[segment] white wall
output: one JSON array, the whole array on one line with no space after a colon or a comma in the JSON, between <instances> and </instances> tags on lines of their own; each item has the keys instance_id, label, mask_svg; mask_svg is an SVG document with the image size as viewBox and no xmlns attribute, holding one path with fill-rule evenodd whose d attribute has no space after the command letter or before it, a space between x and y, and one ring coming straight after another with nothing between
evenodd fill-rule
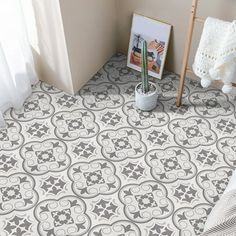
<instances>
[{"instance_id":1,"label":"white wall","mask_svg":"<svg viewBox=\"0 0 236 236\"><path fill-rule=\"evenodd\" d=\"M132 17L133 12L141 14L164 21L173 25L173 29L171 37L166 66L171 71L180 73L189 18L192 0L101 0L97 1L93 0L25 0L21 2L30 2L33 7L36 20L36 31L38 42L32 39L32 44L37 66L41 79L69 93L76 93L104 64L116 51L126 53L128 47ZM236 18L236 7L235 0L199 0L199 15L206 16L212 16L227 20L231 20ZM191 55L190 64L198 44L202 26L198 26L194 35L193 48Z\"/></svg>"},{"instance_id":2,"label":"white wall","mask_svg":"<svg viewBox=\"0 0 236 236\"><path fill-rule=\"evenodd\" d=\"M29 37L33 51L36 67L40 79L65 91L69 93L73 93L73 87L66 44L60 8L59 0L26 0L22 1L27 23L28 25Z\"/></svg>"},{"instance_id":3,"label":"white wall","mask_svg":"<svg viewBox=\"0 0 236 236\"><path fill-rule=\"evenodd\" d=\"M95 74L116 51L116 9L115 0L60 0L60 4L68 52L73 83L74 92L76 92Z\"/></svg>"},{"instance_id":4,"label":"white wall","mask_svg":"<svg viewBox=\"0 0 236 236\"><path fill-rule=\"evenodd\" d=\"M124 53L127 53L132 16L133 12L134 12L167 22L173 26L169 49L167 57L167 61L166 65L168 69L177 73L180 73L182 64L182 60L184 52L184 48L188 25L192 0L122 0L116 0L117 6L118 18L117 16L118 31L117 50ZM236 0L199 0L199 5L198 14L204 17L211 16L226 20L231 20L236 19ZM193 47L190 59L190 63L192 60L199 42L199 38L202 30L201 25L198 25L194 34Z\"/></svg>"}]
</instances>

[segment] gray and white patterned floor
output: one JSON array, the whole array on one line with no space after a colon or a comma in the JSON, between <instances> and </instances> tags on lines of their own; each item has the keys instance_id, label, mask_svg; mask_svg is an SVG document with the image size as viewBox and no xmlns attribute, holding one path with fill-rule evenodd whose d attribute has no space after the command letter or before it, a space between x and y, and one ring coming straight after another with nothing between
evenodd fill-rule
<instances>
[{"instance_id":1,"label":"gray and white patterned floor","mask_svg":"<svg viewBox=\"0 0 236 236\"><path fill-rule=\"evenodd\" d=\"M0 236L77 236L81 235L98 236L171 236L177 235L188 236L201 234L207 216L225 188L236 164L236 122L235 111L236 97L224 95L220 90L214 89L203 90L197 81L188 81L185 90L185 104L178 109L175 104L178 82L177 76L166 73L164 80L158 82L160 94L157 108L151 113L135 110L134 99L134 89L139 79L140 74L126 67L126 57L118 54L109 61L80 91L76 96L70 96L42 82L38 83L33 89L33 94L19 111L12 110L6 113L7 128L0 131Z\"/></svg>"}]
</instances>

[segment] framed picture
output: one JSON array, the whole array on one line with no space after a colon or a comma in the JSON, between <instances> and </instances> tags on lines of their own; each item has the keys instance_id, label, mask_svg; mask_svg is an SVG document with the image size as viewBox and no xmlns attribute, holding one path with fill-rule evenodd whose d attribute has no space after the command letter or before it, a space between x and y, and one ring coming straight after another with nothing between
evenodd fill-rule
<instances>
[{"instance_id":1,"label":"framed picture","mask_svg":"<svg viewBox=\"0 0 236 236\"><path fill-rule=\"evenodd\" d=\"M141 56L142 44L145 39L147 41L148 49L148 63L149 75L161 80L164 67L167 52L169 41L171 29L171 25L137 14L134 14L132 24L129 47L128 56L128 61L127 63L128 67L132 68L136 70L141 71Z\"/></svg>"}]
</instances>

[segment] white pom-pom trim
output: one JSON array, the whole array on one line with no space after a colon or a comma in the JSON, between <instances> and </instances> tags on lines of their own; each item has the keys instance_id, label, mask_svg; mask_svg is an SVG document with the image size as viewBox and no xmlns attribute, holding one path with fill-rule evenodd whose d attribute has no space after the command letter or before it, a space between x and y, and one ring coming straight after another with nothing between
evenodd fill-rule
<instances>
[{"instance_id":1,"label":"white pom-pom trim","mask_svg":"<svg viewBox=\"0 0 236 236\"><path fill-rule=\"evenodd\" d=\"M222 92L226 94L227 94L231 93L233 88L232 84L228 85L224 85L222 88Z\"/></svg>"},{"instance_id":2,"label":"white pom-pom trim","mask_svg":"<svg viewBox=\"0 0 236 236\"><path fill-rule=\"evenodd\" d=\"M207 79L202 79L201 82L202 87L205 88L209 87L211 83L211 80Z\"/></svg>"}]
</instances>

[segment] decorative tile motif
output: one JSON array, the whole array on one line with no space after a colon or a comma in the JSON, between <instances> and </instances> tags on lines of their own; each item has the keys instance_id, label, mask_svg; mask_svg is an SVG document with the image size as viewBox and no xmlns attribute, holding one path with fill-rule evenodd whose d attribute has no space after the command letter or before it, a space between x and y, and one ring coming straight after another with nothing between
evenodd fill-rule
<instances>
[{"instance_id":1,"label":"decorative tile motif","mask_svg":"<svg viewBox=\"0 0 236 236\"><path fill-rule=\"evenodd\" d=\"M112 220L118 213L117 211L118 207L114 201L113 202L111 198L110 200L105 199L101 199L95 203L92 212L99 218L101 218L107 220Z\"/></svg>"},{"instance_id":2,"label":"decorative tile motif","mask_svg":"<svg viewBox=\"0 0 236 236\"><path fill-rule=\"evenodd\" d=\"M190 117L186 119L177 119L170 122L169 127L170 131L173 133L175 140L177 144L186 148L195 148L200 146L201 145L205 146L210 145L211 145L216 142L217 137L215 133L211 128L211 126L209 122L205 119L197 117Z\"/></svg>"},{"instance_id":3,"label":"decorative tile motif","mask_svg":"<svg viewBox=\"0 0 236 236\"><path fill-rule=\"evenodd\" d=\"M94 114L86 110L82 110L65 111L57 113L52 117L52 123L55 127L55 133L58 138L64 140L68 141L72 141L78 139L79 137L83 137L90 138L94 136L98 133L99 128L96 122L95 123L95 118Z\"/></svg>"},{"instance_id":4,"label":"decorative tile motif","mask_svg":"<svg viewBox=\"0 0 236 236\"><path fill-rule=\"evenodd\" d=\"M51 104L51 99L50 95L47 94L42 92L33 92L30 98L26 100L23 106L20 110L11 110L11 116L15 119L22 122L27 121L29 121L33 119L44 119L50 117L54 112L54 108Z\"/></svg>"},{"instance_id":5,"label":"decorative tile motif","mask_svg":"<svg viewBox=\"0 0 236 236\"><path fill-rule=\"evenodd\" d=\"M224 94L216 89L202 89L198 80L185 81L183 104L180 108L175 105L179 81L178 76L172 73L164 72L162 81L151 78L151 82L157 82L158 96L158 107L150 112L143 112L136 109L134 96L135 88L140 79L140 73L126 67L127 61L125 55L117 54L75 95L69 95L42 81L33 86L33 93L19 110L10 109L5 115L7 127L0 130L0 236L150 236L201 236L207 218L212 208L223 192L236 166L236 97Z\"/></svg>"},{"instance_id":6,"label":"decorative tile motif","mask_svg":"<svg viewBox=\"0 0 236 236\"><path fill-rule=\"evenodd\" d=\"M65 170L70 164L71 160L67 153L67 147L65 143L59 140L55 139L49 139L42 142L30 142L23 146L20 153L22 158L24 159L23 164L25 171L31 174L35 175L39 175L44 174L50 172L59 172Z\"/></svg>"},{"instance_id":7,"label":"decorative tile motif","mask_svg":"<svg viewBox=\"0 0 236 236\"><path fill-rule=\"evenodd\" d=\"M157 204L154 198L154 195L151 193L145 193L147 194L139 195L135 195L135 198L138 203L138 206L140 210L142 210L146 209L150 207L150 208L157 207Z\"/></svg>"},{"instance_id":8,"label":"decorative tile motif","mask_svg":"<svg viewBox=\"0 0 236 236\"><path fill-rule=\"evenodd\" d=\"M217 145L217 146L219 150L223 155L225 162L230 166L234 168L235 168L236 164L236 136L234 137L225 137L218 140Z\"/></svg>"},{"instance_id":9,"label":"decorative tile motif","mask_svg":"<svg viewBox=\"0 0 236 236\"><path fill-rule=\"evenodd\" d=\"M28 219L27 217L15 215L14 217L7 220L6 223L5 227L3 229L7 234L8 235L17 235L23 236L28 235L31 233L31 229L33 222Z\"/></svg>"},{"instance_id":10,"label":"decorative tile motif","mask_svg":"<svg viewBox=\"0 0 236 236\"><path fill-rule=\"evenodd\" d=\"M41 188L44 192L46 195L51 194L53 196L58 196L64 189L66 185L66 183L63 177L55 177L51 175L51 176L48 177L42 180Z\"/></svg>"},{"instance_id":11,"label":"decorative tile motif","mask_svg":"<svg viewBox=\"0 0 236 236\"><path fill-rule=\"evenodd\" d=\"M53 94L53 95L55 94L62 93L62 91L58 89L53 86L50 85L43 82L39 82L40 90L41 90L47 93L48 94Z\"/></svg>"},{"instance_id":12,"label":"decorative tile motif","mask_svg":"<svg viewBox=\"0 0 236 236\"><path fill-rule=\"evenodd\" d=\"M72 96L70 96L66 94L61 94L63 95L60 95L59 99L58 97L56 103L62 107L70 108L74 106L77 103L78 99Z\"/></svg>"},{"instance_id":13,"label":"decorative tile motif","mask_svg":"<svg viewBox=\"0 0 236 236\"><path fill-rule=\"evenodd\" d=\"M179 79L177 75L171 74L166 74L165 77L166 79L159 81L158 82L160 93L159 99L162 101L166 101L170 100L174 98L176 98L178 91ZM184 86L184 92L183 97L185 97L189 94L189 90L188 86Z\"/></svg>"},{"instance_id":14,"label":"decorative tile motif","mask_svg":"<svg viewBox=\"0 0 236 236\"><path fill-rule=\"evenodd\" d=\"M83 174L86 180L87 185L90 186L97 184L101 184L105 183L105 181L103 177L102 176L102 172L99 170L92 172L84 172L84 174Z\"/></svg>"},{"instance_id":15,"label":"decorative tile motif","mask_svg":"<svg viewBox=\"0 0 236 236\"><path fill-rule=\"evenodd\" d=\"M179 107L176 106L176 101L174 98L172 102L172 99L170 103L169 102L169 107L164 107L164 108L166 112L174 115L175 116L179 115L180 116L185 116L193 114L191 112L192 107L188 104L183 104Z\"/></svg>"},{"instance_id":16,"label":"decorative tile motif","mask_svg":"<svg viewBox=\"0 0 236 236\"><path fill-rule=\"evenodd\" d=\"M5 174L16 168L18 160L17 159L14 154L7 152L2 152L2 154L0 154L0 173L5 173Z\"/></svg>"},{"instance_id":17,"label":"decorative tile motif","mask_svg":"<svg viewBox=\"0 0 236 236\"><path fill-rule=\"evenodd\" d=\"M205 165L212 167L213 166L220 161L219 160L219 159L217 155L214 151L205 149L204 147L203 149L202 149L197 153L197 157L196 159L199 163L199 164L204 166Z\"/></svg>"},{"instance_id":18,"label":"decorative tile motif","mask_svg":"<svg viewBox=\"0 0 236 236\"><path fill-rule=\"evenodd\" d=\"M0 176L0 215L4 215L9 213L13 211L24 211L30 209L34 207L38 200L38 195L34 188L35 188L35 182L33 178L28 175L24 173L17 173L6 177L2 176Z\"/></svg>"},{"instance_id":19,"label":"decorative tile motif","mask_svg":"<svg viewBox=\"0 0 236 236\"><path fill-rule=\"evenodd\" d=\"M223 193L227 186L230 178L232 174L232 170L228 167L221 167L215 170L206 170L199 172L199 173L196 179L198 184L203 190L203 194L206 200L210 203L215 204Z\"/></svg>"},{"instance_id":20,"label":"decorative tile motif","mask_svg":"<svg viewBox=\"0 0 236 236\"><path fill-rule=\"evenodd\" d=\"M88 232L91 223L90 219L86 213L86 206L84 202L80 199L73 196L67 196L56 200L45 200L39 203L35 209L35 216L38 222L38 226L39 234L43 236L54 235L66 235L77 236L84 235Z\"/></svg>"},{"instance_id":21,"label":"decorative tile motif","mask_svg":"<svg viewBox=\"0 0 236 236\"><path fill-rule=\"evenodd\" d=\"M234 134L236 133L235 129L236 131L236 122L234 122L230 119L226 119L222 118L221 119L217 121L216 128L218 131L218 132L222 133L226 133L228 135Z\"/></svg>"},{"instance_id":22,"label":"decorative tile motif","mask_svg":"<svg viewBox=\"0 0 236 236\"><path fill-rule=\"evenodd\" d=\"M113 142L114 148L117 151L122 151L124 149L131 149L132 147L129 143L129 139L126 137L121 137L119 138L115 138L111 139L112 144Z\"/></svg>"},{"instance_id":23,"label":"decorative tile motif","mask_svg":"<svg viewBox=\"0 0 236 236\"><path fill-rule=\"evenodd\" d=\"M138 83L126 83L128 84L123 84L125 85L121 87L121 91L124 96L125 96L126 100L128 100L128 98L133 99L133 96L135 92L135 88L137 84Z\"/></svg>"},{"instance_id":24,"label":"decorative tile motif","mask_svg":"<svg viewBox=\"0 0 236 236\"><path fill-rule=\"evenodd\" d=\"M60 226L73 224L74 222L73 218L71 216L71 210L69 209L63 209L65 210L57 211L52 211L51 214L54 219L54 226L56 227Z\"/></svg>"},{"instance_id":25,"label":"decorative tile motif","mask_svg":"<svg viewBox=\"0 0 236 236\"><path fill-rule=\"evenodd\" d=\"M147 140L151 146L156 145L161 146L167 143L168 141L168 137L169 137L167 133L167 132L160 131L156 130L152 130L147 133Z\"/></svg>"},{"instance_id":26,"label":"decorative tile motif","mask_svg":"<svg viewBox=\"0 0 236 236\"><path fill-rule=\"evenodd\" d=\"M141 75L137 72L131 69L126 66L127 62L122 57L121 60L120 60L116 58L115 60L112 60L105 64L104 69L107 73L108 75L108 79L113 83L119 84L120 83L127 83L127 81L131 81L140 82L139 76ZM137 74L138 76L136 76Z\"/></svg>"},{"instance_id":27,"label":"decorative tile motif","mask_svg":"<svg viewBox=\"0 0 236 236\"><path fill-rule=\"evenodd\" d=\"M6 128L4 128L0 129L0 150L5 150L9 151L10 150L14 150L20 147L24 141L23 135L21 134L21 130L22 130L21 126L18 122L11 120L5 120L6 122Z\"/></svg>"},{"instance_id":28,"label":"decorative tile motif","mask_svg":"<svg viewBox=\"0 0 236 236\"><path fill-rule=\"evenodd\" d=\"M182 184L180 184L175 188L174 193L174 198L175 196L177 200L181 202L186 202L190 204L195 200L195 197L197 197L197 190L193 187L188 184L189 185Z\"/></svg>"},{"instance_id":29,"label":"decorative tile motif","mask_svg":"<svg viewBox=\"0 0 236 236\"><path fill-rule=\"evenodd\" d=\"M114 165L110 162L103 160L99 160L92 161L88 163L84 162L80 162L75 164L70 167L68 174L70 178L73 182L72 187L73 191L80 197L87 198L91 198L95 197L99 195L104 195L113 194L119 190L120 184L120 180L116 174L116 170Z\"/></svg>"},{"instance_id":30,"label":"decorative tile motif","mask_svg":"<svg viewBox=\"0 0 236 236\"><path fill-rule=\"evenodd\" d=\"M117 108L123 105L124 99L120 94L120 90L116 85L108 83L102 83L96 86L85 85L80 91L80 94L83 99L83 103L85 107L91 110L102 110L105 108Z\"/></svg>"},{"instance_id":31,"label":"decorative tile motif","mask_svg":"<svg viewBox=\"0 0 236 236\"><path fill-rule=\"evenodd\" d=\"M123 166L121 174L122 173L126 178L126 179L137 180L138 180L145 176L146 169L142 166L142 163L129 162Z\"/></svg>"},{"instance_id":32,"label":"decorative tile motif","mask_svg":"<svg viewBox=\"0 0 236 236\"><path fill-rule=\"evenodd\" d=\"M177 87L176 89L175 85L173 81L170 81L166 82L160 83L160 85L162 93L171 92L175 92L177 91Z\"/></svg>"},{"instance_id":33,"label":"decorative tile motif","mask_svg":"<svg viewBox=\"0 0 236 236\"><path fill-rule=\"evenodd\" d=\"M206 221L207 217L210 213L211 209L211 206L206 204L201 204L197 205L193 208L187 207L183 208L179 208L175 213L173 217L173 222L177 228L178 228L181 235L187 235L185 234L194 235L200 235L203 233L204 225Z\"/></svg>"},{"instance_id":34,"label":"decorative tile motif","mask_svg":"<svg viewBox=\"0 0 236 236\"><path fill-rule=\"evenodd\" d=\"M1 141L9 141L9 138L7 134L7 130L6 129L2 129L4 130L1 130L0 136L1 135L0 137Z\"/></svg>"},{"instance_id":35,"label":"decorative tile motif","mask_svg":"<svg viewBox=\"0 0 236 236\"><path fill-rule=\"evenodd\" d=\"M132 158L137 158L143 156L146 151L146 147L145 145L141 140L141 134L137 131L133 129L126 127L128 128L123 128L116 130L108 130L101 132L98 136L98 142L101 146L103 155L108 159L114 161L120 161L126 159L127 157Z\"/></svg>"},{"instance_id":36,"label":"decorative tile motif","mask_svg":"<svg viewBox=\"0 0 236 236\"><path fill-rule=\"evenodd\" d=\"M26 132L29 134L30 138L39 138L37 139L45 138L49 133L50 127L49 129L48 125L41 122L35 122L31 124L30 124Z\"/></svg>"},{"instance_id":37,"label":"decorative tile motif","mask_svg":"<svg viewBox=\"0 0 236 236\"><path fill-rule=\"evenodd\" d=\"M207 217L202 217L199 219L193 219L189 221L192 226L193 228L194 226L194 231L196 235L201 235L199 234L203 233L203 226L205 223L207 219Z\"/></svg>"},{"instance_id":38,"label":"decorative tile motif","mask_svg":"<svg viewBox=\"0 0 236 236\"><path fill-rule=\"evenodd\" d=\"M207 118L213 118L219 116L217 115L227 116L231 115L234 111L234 109L233 105L225 94L218 90L208 90L208 92L203 91L199 92L200 91L194 92L192 93L189 98L190 101L194 106L196 113Z\"/></svg>"},{"instance_id":39,"label":"decorative tile motif","mask_svg":"<svg viewBox=\"0 0 236 236\"><path fill-rule=\"evenodd\" d=\"M100 119L103 124L108 127L115 127L121 123L123 119L121 115L115 111L106 111L106 112L102 114Z\"/></svg>"},{"instance_id":40,"label":"decorative tile motif","mask_svg":"<svg viewBox=\"0 0 236 236\"><path fill-rule=\"evenodd\" d=\"M174 235L174 231L171 229L165 224L164 225L155 223L150 229L148 233L148 236L159 236L163 235L170 236Z\"/></svg>"},{"instance_id":41,"label":"decorative tile motif","mask_svg":"<svg viewBox=\"0 0 236 236\"><path fill-rule=\"evenodd\" d=\"M153 127L155 126L158 127L165 125L169 122L169 115L163 111L164 109L162 104L158 102L157 108L151 112L146 112L139 110L137 110L135 106L135 102L128 102L123 106L123 110L124 112L127 116L128 122L132 127L141 129Z\"/></svg>"},{"instance_id":42,"label":"decorative tile motif","mask_svg":"<svg viewBox=\"0 0 236 236\"><path fill-rule=\"evenodd\" d=\"M167 196L167 192L164 186L156 182L152 181L148 181L140 184L141 185L133 184L129 184L120 189L119 196L120 201L124 204L124 212L127 217L131 220L138 223L142 223L147 222L153 219L161 219L169 217L173 212L173 204Z\"/></svg>"},{"instance_id":43,"label":"decorative tile motif","mask_svg":"<svg viewBox=\"0 0 236 236\"><path fill-rule=\"evenodd\" d=\"M141 236L141 232L138 226L132 222L125 220L121 221L117 221L112 224L111 225L107 224L98 225L92 228L89 233L88 236L122 236L128 236L130 235Z\"/></svg>"},{"instance_id":44,"label":"decorative tile motif","mask_svg":"<svg viewBox=\"0 0 236 236\"><path fill-rule=\"evenodd\" d=\"M201 82L198 80L189 80L188 83L190 88L197 88L201 90L202 90Z\"/></svg>"},{"instance_id":45,"label":"decorative tile motif","mask_svg":"<svg viewBox=\"0 0 236 236\"><path fill-rule=\"evenodd\" d=\"M190 154L182 148L176 147L169 147L163 150L156 149L158 150L153 150L148 153L146 157L146 161L149 166L150 166L153 177L158 181L164 182L165 183L169 183L173 182L177 180L183 180L192 179L196 174L197 170L195 165L190 159Z\"/></svg>"},{"instance_id":46,"label":"decorative tile motif","mask_svg":"<svg viewBox=\"0 0 236 236\"><path fill-rule=\"evenodd\" d=\"M74 144L73 147L73 152L76 156L76 158L85 158L87 159L95 155L96 153L96 148L94 144L91 141L83 140L79 142Z\"/></svg>"},{"instance_id":47,"label":"decorative tile motif","mask_svg":"<svg viewBox=\"0 0 236 236\"><path fill-rule=\"evenodd\" d=\"M88 83L92 83L92 84L97 82L99 83L103 82L107 82L108 81L107 76L107 74L103 68L101 68L101 70L96 73L90 80L89 82L88 80Z\"/></svg>"},{"instance_id":48,"label":"decorative tile motif","mask_svg":"<svg viewBox=\"0 0 236 236\"><path fill-rule=\"evenodd\" d=\"M2 196L2 201L5 202L12 200L22 199L22 196L20 190L20 185L12 185L8 187L1 187L0 189Z\"/></svg>"}]
</instances>

